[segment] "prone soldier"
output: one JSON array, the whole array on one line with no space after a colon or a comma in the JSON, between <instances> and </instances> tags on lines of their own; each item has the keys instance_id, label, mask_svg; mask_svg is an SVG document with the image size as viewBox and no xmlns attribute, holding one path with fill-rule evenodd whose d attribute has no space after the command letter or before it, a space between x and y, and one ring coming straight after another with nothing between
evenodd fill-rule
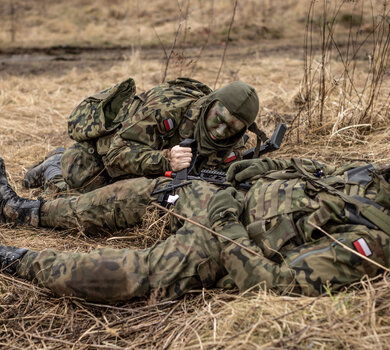
<instances>
[{"instance_id":1,"label":"prone soldier","mask_svg":"<svg viewBox=\"0 0 390 350\"><path fill-rule=\"evenodd\" d=\"M336 290L367 275L371 277L390 267L390 167L356 163L335 167L308 160L274 160L266 158L234 163L228 171L228 180L236 184L242 181L250 181L254 184L246 194L231 187L219 191L215 185L199 180L178 189L179 197L174 204L174 211L193 220L175 223L176 232L166 240L144 250L103 248L89 253L58 252L50 249L41 251L4 246L0 247L0 260L3 271L35 282L50 289L58 295L72 295L99 301L112 302L146 295L152 291L158 291L163 297L176 298L191 290L203 287L226 286L229 280L242 291L261 283L279 293L300 293L308 295L317 295L323 292L325 286ZM86 231L107 228L113 230L126 227L136 221L149 201L152 192L166 184L169 179L147 179L143 178L123 180L89 193L69 198L61 198L43 203L39 211L32 214L28 207L31 201L18 197L7 182L3 164L0 177L1 212L3 221L54 227L72 227L81 225ZM212 227L219 236L213 236L193 221ZM128 181L136 181L144 188L137 194ZM139 205L128 206L128 201Z\"/></svg>"}]
</instances>

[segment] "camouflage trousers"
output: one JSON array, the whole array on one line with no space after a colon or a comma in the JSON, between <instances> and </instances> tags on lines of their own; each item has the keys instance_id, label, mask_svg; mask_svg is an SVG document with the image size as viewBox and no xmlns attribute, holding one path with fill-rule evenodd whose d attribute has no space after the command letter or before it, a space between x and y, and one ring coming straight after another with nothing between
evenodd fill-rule
<instances>
[{"instance_id":1,"label":"camouflage trousers","mask_svg":"<svg viewBox=\"0 0 390 350\"><path fill-rule=\"evenodd\" d=\"M42 206L40 212L40 225L45 227L62 228L79 228L86 232L106 231L113 232L122 229L128 228L141 221L142 217L145 212L147 206L151 201L156 200L157 196L152 195L153 190L165 187L171 180L167 178L150 179L140 178L122 180L115 183L86 193L64 198L59 198L45 202Z\"/></svg>"},{"instance_id":2,"label":"camouflage trousers","mask_svg":"<svg viewBox=\"0 0 390 350\"><path fill-rule=\"evenodd\" d=\"M336 290L343 286L359 280L365 275L373 277L381 271L378 267L346 250L325 237L317 242L302 246L292 250L280 265L264 257L254 255L233 244L223 248L219 242L207 232L201 230L191 225L185 224L175 235L149 249L140 250L124 249L119 250L106 248L87 253L69 253L46 250L39 253L30 251L23 258L18 268L18 275L48 288L58 295L67 295L76 296L91 300L111 302L145 296L152 292L163 298L176 298L193 290L212 287L228 273L241 292L259 284L274 290L280 294L294 293L315 296L326 291L326 286L330 290ZM355 240L362 235L344 233L335 236L349 246ZM246 238L237 240L243 245L256 249L261 256L261 251ZM365 237L371 242L382 239L380 231ZM386 256L373 257L375 261L388 266L388 251Z\"/></svg>"},{"instance_id":3,"label":"camouflage trousers","mask_svg":"<svg viewBox=\"0 0 390 350\"><path fill-rule=\"evenodd\" d=\"M379 268L336 243L326 235L316 241L293 247L276 261L264 257L261 250L248 236L238 237L236 241L255 251L256 255L232 243L220 242L208 232L186 220L174 235L150 248L141 250L105 248L88 253L70 253L47 250L40 252L28 251L18 266L18 275L48 288L58 295L72 295L98 301L118 301L146 295L151 292L167 298L175 298L195 289L213 287L220 279L228 274L241 291L251 288L259 283L280 293L301 293L314 296L322 293L327 285L332 289L337 289L347 284L357 281L365 275L372 277L380 272ZM132 206L124 198L124 205L119 204L123 197L118 197L132 181L139 180L152 187L158 180L141 179L125 180L109 186L118 194L110 196L109 191L98 190L72 198L55 200L69 201L62 208L69 207L68 214L63 214L60 227L69 227L76 223L87 226L92 231L94 226L98 228L119 228L134 222L139 216L121 213L122 220L115 219L115 215L104 208L102 218L98 217L99 210L106 206L129 212L133 210L136 196L131 198ZM369 249L365 251L370 258L385 266L389 266L390 258L390 238L381 231L370 229L361 225L338 225L330 232L337 241L354 250L357 242L365 241ZM216 187L206 183L194 181L191 186L182 187L179 192L180 197L175 204L175 211L195 221L209 226L207 218L207 203L216 191ZM77 220L63 218L72 215L77 214ZM86 218L92 213L96 213L94 220ZM128 190L129 196L134 196L135 190ZM53 206L53 211L60 215L60 210ZM141 197L145 199L149 189Z\"/></svg>"},{"instance_id":4,"label":"camouflage trousers","mask_svg":"<svg viewBox=\"0 0 390 350\"><path fill-rule=\"evenodd\" d=\"M118 301L143 296L152 291L165 298L175 298L191 290L214 285L216 281L227 273L219 262L220 248L218 241L207 232L195 225L185 222L174 235L150 248L141 250L104 248L88 253L70 253L47 250L40 252L28 251L18 266L18 275L48 288L58 295L72 295L98 301ZM123 221L107 217L108 223L102 223L108 211L105 207L101 218L85 219L89 214L87 198L100 195L89 208L96 214L101 203L109 203L121 200L118 193L109 197L108 192L101 189L81 196L79 200L71 199L58 199L54 201L58 203L54 210L55 215L71 216L71 212L77 212L77 220L91 228L94 222L97 227L118 227L137 218L132 213ZM185 187L180 192L180 197L175 206L183 215L203 223L207 221L207 203L217 189L211 185L194 182L191 187ZM120 211L132 211L135 205L134 190L132 190L130 199L126 199ZM60 214L59 203L68 201L69 214ZM121 186L124 191L124 184L135 180L125 180L108 187L118 190ZM60 226L74 225L74 218L68 220L60 219ZM137 185L141 185L142 181L149 182L149 187L158 180L148 180L140 178ZM127 215L122 213L123 219Z\"/></svg>"}]
</instances>

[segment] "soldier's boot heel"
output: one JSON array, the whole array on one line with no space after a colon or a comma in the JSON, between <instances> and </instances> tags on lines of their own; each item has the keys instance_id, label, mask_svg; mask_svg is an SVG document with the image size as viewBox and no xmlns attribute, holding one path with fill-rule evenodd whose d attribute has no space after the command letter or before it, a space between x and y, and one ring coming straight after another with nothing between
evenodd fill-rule
<instances>
[{"instance_id":1,"label":"soldier's boot heel","mask_svg":"<svg viewBox=\"0 0 390 350\"><path fill-rule=\"evenodd\" d=\"M19 197L8 183L4 161L1 157L0 159L0 222L11 223L18 225L29 225L37 227L39 226L40 216L40 208L44 200L32 200Z\"/></svg>"},{"instance_id":2,"label":"soldier's boot heel","mask_svg":"<svg viewBox=\"0 0 390 350\"><path fill-rule=\"evenodd\" d=\"M0 245L0 268L1 272L5 272L12 275L16 274L16 271L20 261L28 250L28 249L9 246Z\"/></svg>"},{"instance_id":3,"label":"soldier's boot heel","mask_svg":"<svg viewBox=\"0 0 390 350\"><path fill-rule=\"evenodd\" d=\"M22 182L24 187L29 188L37 188L43 186L44 184L55 176L62 174L60 164L61 158L66 149L62 147L58 147L47 155L47 156L44 160L33 165L29 168Z\"/></svg>"}]
</instances>

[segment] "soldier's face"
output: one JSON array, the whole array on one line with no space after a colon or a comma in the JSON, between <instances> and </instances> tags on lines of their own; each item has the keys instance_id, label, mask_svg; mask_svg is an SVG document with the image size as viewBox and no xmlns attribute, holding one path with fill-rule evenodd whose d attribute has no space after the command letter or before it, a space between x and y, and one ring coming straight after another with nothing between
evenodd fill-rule
<instances>
[{"instance_id":1,"label":"soldier's face","mask_svg":"<svg viewBox=\"0 0 390 350\"><path fill-rule=\"evenodd\" d=\"M211 138L216 141L225 140L238 133L245 128L245 124L241 121L232 115L230 113L224 105L220 101L216 101L211 105L206 117L206 127L208 131Z\"/></svg>"}]
</instances>

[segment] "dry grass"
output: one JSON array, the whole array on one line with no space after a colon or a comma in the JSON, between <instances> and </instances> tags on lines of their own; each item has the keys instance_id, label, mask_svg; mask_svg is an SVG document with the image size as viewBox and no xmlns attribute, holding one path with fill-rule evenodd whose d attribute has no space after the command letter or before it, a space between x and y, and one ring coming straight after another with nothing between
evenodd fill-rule
<instances>
[{"instance_id":1,"label":"dry grass","mask_svg":"<svg viewBox=\"0 0 390 350\"><path fill-rule=\"evenodd\" d=\"M103 349L179 348L194 349L299 349L303 348L320 349L387 349L390 344L388 311L390 304L388 296L389 279L380 277L375 282L364 280L355 288L351 287L348 292L316 298L288 297L277 296L263 291L247 293L243 295L219 291L202 291L175 301L157 301L153 298L120 305L99 305L72 298L52 298L46 291L12 278L2 277L0 287L3 291L2 302L0 344L8 349L14 348Z\"/></svg>"},{"instance_id":2,"label":"dry grass","mask_svg":"<svg viewBox=\"0 0 390 350\"><path fill-rule=\"evenodd\" d=\"M226 34L234 1L220 0L184 0L174 1L154 0L152 5L138 0L62 0L53 4L46 0L35 0L31 2L13 0L0 2L0 12L4 19L0 24L0 44L9 47L46 47L56 45L82 45L113 46L117 45L134 46L141 44L145 46L160 45L155 33L156 31L165 44L171 43L171 35L176 31L180 14L183 24L179 40L181 46L197 45L208 39L209 43L219 44ZM303 18L305 14L305 6L290 0L286 0L282 2L247 0L239 3L237 11L237 25L233 33L233 40L242 41L279 37L283 35L291 36L288 30L286 34L279 20L283 20L286 26L290 24L290 15L294 12L294 20Z\"/></svg>"},{"instance_id":3,"label":"dry grass","mask_svg":"<svg viewBox=\"0 0 390 350\"><path fill-rule=\"evenodd\" d=\"M144 299L116 305L96 305L72 298L55 298L47 291L20 280L0 275L0 344L3 348L50 349L180 348L197 349L230 348L385 349L390 347L389 281L386 275L371 281L365 280L336 295L332 294L318 298L276 296L271 293L262 291L238 295L236 291L202 290L175 301L160 301L156 294ZM27 167L55 147L71 145L66 132L67 116L81 98L131 76L135 78L139 90L147 89L161 82L166 66L156 31L168 51L177 32L179 13L177 2L153 1L153 6L138 1L83 0L51 3L43 0L23 1L1 1L0 45L8 51L20 47L48 47L55 45L126 46L131 48L117 51L94 51L75 54L64 51L41 52L25 58L1 56L0 75L0 156L5 159L10 181L19 193L27 197L42 195L40 191L22 189L21 182ZM343 116L359 116L356 96L346 94L349 90L345 80L345 66L335 50L327 57L326 83L328 87L322 124L316 123L320 93L317 75L321 68L320 30L313 31L312 74L313 79L310 110L305 106L303 39L305 32L305 22L309 1L264 1L247 0L239 2L226 57L217 86L233 80L243 80L253 85L259 93L262 109L258 122L270 133L278 122L285 121L289 127L288 137L282 149L272 155L276 157L303 156L334 163L355 159L364 159L375 162L390 162L389 131L389 71L384 75L381 89L375 92L376 102L368 120L346 124ZM174 54L168 68L168 79L181 75L191 76L213 86L219 68L234 1L179 1L182 11L182 24ZM105 235L87 236L78 230L58 231L43 229L0 227L0 243L36 249L53 248L63 250L88 251L98 247L146 247L166 237L166 217L161 218L150 208L142 225L123 231ZM367 41L355 61L354 87L362 92L370 72L370 61L363 53L372 51L372 41ZM9 7L11 2L15 4L15 40L11 41ZM349 26L339 24L337 42L348 43ZM362 2L345 2L345 14L358 13ZM370 21L368 16L361 29L370 32ZM373 8L380 12L383 1L373 1ZM340 111L340 100L351 109ZM320 6L314 18L319 21Z\"/></svg>"}]
</instances>

